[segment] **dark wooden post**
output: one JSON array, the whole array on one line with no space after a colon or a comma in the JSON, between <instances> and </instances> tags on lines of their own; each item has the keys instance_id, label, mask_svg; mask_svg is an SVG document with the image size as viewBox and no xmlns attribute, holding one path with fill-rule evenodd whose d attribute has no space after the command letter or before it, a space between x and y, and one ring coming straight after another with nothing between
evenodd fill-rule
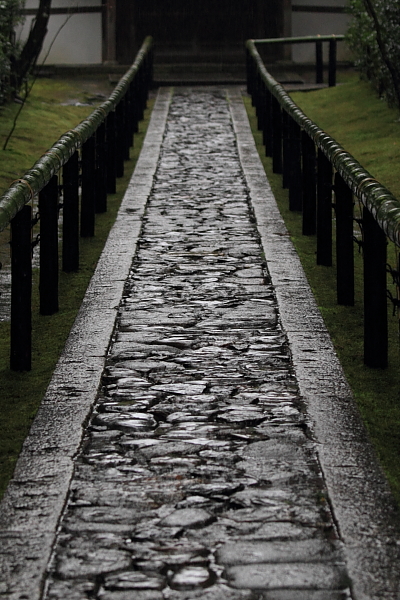
<instances>
[{"instance_id":1,"label":"dark wooden post","mask_svg":"<svg viewBox=\"0 0 400 600\"><path fill-rule=\"evenodd\" d=\"M127 90L126 97L126 110L127 132L127 145L128 149L134 146L134 134L135 130L134 115L134 110L133 93L132 82Z\"/></svg>"},{"instance_id":2,"label":"dark wooden post","mask_svg":"<svg viewBox=\"0 0 400 600\"><path fill-rule=\"evenodd\" d=\"M302 179L301 156L301 127L295 122L293 118L290 118L289 132L290 136L290 171L289 194L289 209L292 211L302 211Z\"/></svg>"},{"instance_id":3,"label":"dark wooden post","mask_svg":"<svg viewBox=\"0 0 400 600\"><path fill-rule=\"evenodd\" d=\"M81 208L81 223L80 232L82 237L90 237L94 236L95 226L95 136L93 135L82 145L82 185Z\"/></svg>"},{"instance_id":4,"label":"dark wooden post","mask_svg":"<svg viewBox=\"0 0 400 600\"><path fill-rule=\"evenodd\" d=\"M104 16L103 17L103 44L102 53L104 62L115 63L116 57L116 21L117 17L116 2L115 0L109 0L103 3Z\"/></svg>"},{"instance_id":5,"label":"dark wooden post","mask_svg":"<svg viewBox=\"0 0 400 600\"><path fill-rule=\"evenodd\" d=\"M264 106L263 90L264 86L260 73L257 73L256 98L256 105L257 127L258 131L262 131L263 128Z\"/></svg>"},{"instance_id":6,"label":"dark wooden post","mask_svg":"<svg viewBox=\"0 0 400 600\"><path fill-rule=\"evenodd\" d=\"M303 129L302 136L302 153L303 167L302 171L303 193L302 222L302 231L303 235L314 235L316 232L316 152L314 142Z\"/></svg>"},{"instance_id":7,"label":"dark wooden post","mask_svg":"<svg viewBox=\"0 0 400 600\"><path fill-rule=\"evenodd\" d=\"M107 174L107 193L112 194L116 193L116 119L115 112L113 111L108 114L106 121L106 156L107 164L106 168Z\"/></svg>"},{"instance_id":8,"label":"dark wooden post","mask_svg":"<svg viewBox=\"0 0 400 600\"><path fill-rule=\"evenodd\" d=\"M282 109L282 188L288 188L290 183L290 131L289 133L290 125L290 118L288 114L285 109Z\"/></svg>"},{"instance_id":9,"label":"dark wooden post","mask_svg":"<svg viewBox=\"0 0 400 600\"><path fill-rule=\"evenodd\" d=\"M31 307L32 287L32 207L26 204L11 222L11 333L10 369L16 371L31 371L32 325Z\"/></svg>"},{"instance_id":10,"label":"dark wooden post","mask_svg":"<svg viewBox=\"0 0 400 600\"><path fill-rule=\"evenodd\" d=\"M120 103L122 106L122 130L121 139L123 150L123 160L129 160L130 156L129 130L128 107L129 109L127 94L121 99Z\"/></svg>"},{"instance_id":11,"label":"dark wooden post","mask_svg":"<svg viewBox=\"0 0 400 600\"><path fill-rule=\"evenodd\" d=\"M272 95L266 86L265 105L265 117L263 137L263 142L265 146L265 155L268 157L272 157L273 153L273 145L272 108Z\"/></svg>"},{"instance_id":12,"label":"dark wooden post","mask_svg":"<svg viewBox=\"0 0 400 600\"><path fill-rule=\"evenodd\" d=\"M364 269L364 362L367 366L375 368L386 368L388 363L388 330L387 307L387 286L386 277L387 245L386 236L367 208L363 208L363 247Z\"/></svg>"},{"instance_id":13,"label":"dark wooden post","mask_svg":"<svg viewBox=\"0 0 400 600\"><path fill-rule=\"evenodd\" d=\"M246 76L247 92L251 98L253 95L253 61L250 53L248 49L246 47Z\"/></svg>"},{"instance_id":14,"label":"dark wooden post","mask_svg":"<svg viewBox=\"0 0 400 600\"><path fill-rule=\"evenodd\" d=\"M139 112L138 105L139 101L138 97L137 92L136 78L134 78L130 84L131 94L131 101L132 123L132 128L133 134L138 133L139 129Z\"/></svg>"},{"instance_id":15,"label":"dark wooden post","mask_svg":"<svg viewBox=\"0 0 400 600\"><path fill-rule=\"evenodd\" d=\"M265 116L266 118L265 111L265 86L264 82L263 82L260 77L258 89L257 112L257 124L258 130L264 132L265 124Z\"/></svg>"},{"instance_id":16,"label":"dark wooden post","mask_svg":"<svg viewBox=\"0 0 400 600\"><path fill-rule=\"evenodd\" d=\"M316 83L319 84L323 83L323 52L322 41L317 41L316 44L315 48L316 52Z\"/></svg>"},{"instance_id":17,"label":"dark wooden post","mask_svg":"<svg viewBox=\"0 0 400 600\"><path fill-rule=\"evenodd\" d=\"M332 39L329 43L329 69L328 84L330 88L336 86L336 63L337 47L337 43L336 39Z\"/></svg>"},{"instance_id":18,"label":"dark wooden post","mask_svg":"<svg viewBox=\"0 0 400 600\"><path fill-rule=\"evenodd\" d=\"M279 103L277 99L272 95L272 131L273 157L273 172L278 174L282 173L282 121L281 108Z\"/></svg>"},{"instance_id":19,"label":"dark wooden post","mask_svg":"<svg viewBox=\"0 0 400 600\"><path fill-rule=\"evenodd\" d=\"M39 277L40 281L39 285L40 297L40 314L45 315L51 315L58 311L59 307L58 302L58 277L59 268L58 264L59 260L58 253L58 207L59 201L58 176L53 176L48 183L39 194L40 236L40 273Z\"/></svg>"},{"instance_id":20,"label":"dark wooden post","mask_svg":"<svg viewBox=\"0 0 400 600\"><path fill-rule=\"evenodd\" d=\"M261 124L263 145L266 147L267 143L267 139L268 135L271 135L268 129L269 125L268 104L268 89L264 82L263 87L262 100L262 104L261 108L262 112Z\"/></svg>"},{"instance_id":21,"label":"dark wooden post","mask_svg":"<svg viewBox=\"0 0 400 600\"><path fill-rule=\"evenodd\" d=\"M124 110L123 101L120 101L116 108L116 174L117 178L123 177L124 173L125 147L125 141L124 118Z\"/></svg>"},{"instance_id":22,"label":"dark wooden post","mask_svg":"<svg viewBox=\"0 0 400 600\"><path fill-rule=\"evenodd\" d=\"M335 186L334 187L336 199L336 248L337 270L337 300L338 304L352 306L354 305L354 259L353 236L353 194L339 173L335 173Z\"/></svg>"},{"instance_id":23,"label":"dark wooden post","mask_svg":"<svg viewBox=\"0 0 400 600\"><path fill-rule=\"evenodd\" d=\"M78 152L75 152L63 168L63 228L62 251L62 267L64 272L71 272L79 270L79 159Z\"/></svg>"},{"instance_id":24,"label":"dark wooden post","mask_svg":"<svg viewBox=\"0 0 400 600\"><path fill-rule=\"evenodd\" d=\"M138 71L136 76L138 97L140 100L138 104L139 111L138 112L138 118L140 122L143 119L144 115L144 110L146 106L147 100L146 77L145 79L144 67L143 62Z\"/></svg>"},{"instance_id":25,"label":"dark wooden post","mask_svg":"<svg viewBox=\"0 0 400 600\"><path fill-rule=\"evenodd\" d=\"M95 138L96 151L95 176L94 182L95 188L95 213L103 213L107 211L107 186L106 153L106 137L105 122L103 122L96 131Z\"/></svg>"},{"instance_id":26,"label":"dark wooden post","mask_svg":"<svg viewBox=\"0 0 400 600\"><path fill-rule=\"evenodd\" d=\"M319 148L317 158L317 265L332 266L332 191L333 171L332 166L329 160Z\"/></svg>"}]
</instances>

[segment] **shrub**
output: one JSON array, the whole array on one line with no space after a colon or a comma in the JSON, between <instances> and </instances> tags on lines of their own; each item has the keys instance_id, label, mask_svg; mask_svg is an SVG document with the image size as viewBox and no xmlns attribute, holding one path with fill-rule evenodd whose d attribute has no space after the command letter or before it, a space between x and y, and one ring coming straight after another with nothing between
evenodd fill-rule
<instances>
[{"instance_id":1,"label":"shrub","mask_svg":"<svg viewBox=\"0 0 400 600\"><path fill-rule=\"evenodd\" d=\"M362 75L370 81L380 96L386 98L390 106L396 106L400 109L400 2L383 0L350 0L349 9L353 17L352 22L347 33L347 39L356 59L356 66Z\"/></svg>"}]
</instances>

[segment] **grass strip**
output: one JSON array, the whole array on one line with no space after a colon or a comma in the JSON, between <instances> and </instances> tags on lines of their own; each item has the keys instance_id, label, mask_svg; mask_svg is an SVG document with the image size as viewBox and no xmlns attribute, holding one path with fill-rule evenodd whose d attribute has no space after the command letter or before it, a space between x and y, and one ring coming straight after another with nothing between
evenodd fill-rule
<instances>
[{"instance_id":1,"label":"grass strip","mask_svg":"<svg viewBox=\"0 0 400 600\"><path fill-rule=\"evenodd\" d=\"M57 314L50 316L39 316L38 272L34 272L33 291L32 372L20 373L11 372L9 368L9 322L0 322L0 379L1 385L0 406L1 424L0 447L0 496L2 495L12 474L22 445L42 399L76 316L110 230L114 222L122 199L139 155L148 124L153 102L149 101L144 120L139 124L139 133L135 134L134 147L130 153L130 160L125 162L125 176L117 180L117 193L108 196L108 212L96 216L95 238L81 238L80 257L80 268L78 272L66 274L60 271L59 293L60 301L60 309ZM16 156L26 155L27 165L23 167L23 172L68 129L73 127L83 118L93 110L93 106L87 108L77 117L74 109L79 107L62 106L57 100L52 108L53 119L57 115L60 131L56 135L52 133L40 140L46 145L35 154L34 133L47 123L47 111L44 111L44 125L37 110L30 110L33 103L41 102L40 96L43 86L50 97L57 98L63 83L53 80L39 81L40 85L36 90L37 99L31 99L32 104L25 109L24 117L29 125L25 131L24 137L29 137L30 150L22 149L17 140L14 140L13 163L4 166L4 172L15 167L18 162ZM76 90L76 84L68 84L67 97ZM6 113L15 107L11 106L5 109Z\"/></svg>"},{"instance_id":2,"label":"grass strip","mask_svg":"<svg viewBox=\"0 0 400 600\"><path fill-rule=\"evenodd\" d=\"M400 410L399 321L397 317L391 317L392 305L388 304L389 316L389 367L385 369L370 369L363 364L363 263L362 256L355 247L355 307L344 307L336 304L336 268L316 265L316 236L302 236L301 213L290 212L288 206L288 191L282 188L282 177L272 172L272 160L266 157L261 134L257 129L255 112L248 97L244 99L259 154L291 238L298 253L307 277L364 421L396 500L400 503ZM400 125L397 114L375 97L368 84L359 80L357 74L346 78L343 85L314 92L292 94L293 99L311 119L334 138L383 184L400 198L400 180L393 166L394 162L399 160L398 152ZM388 261L396 268L396 251L391 243L388 249ZM397 296L391 277L388 281L388 288Z\"/></svg>"}]
</instances>

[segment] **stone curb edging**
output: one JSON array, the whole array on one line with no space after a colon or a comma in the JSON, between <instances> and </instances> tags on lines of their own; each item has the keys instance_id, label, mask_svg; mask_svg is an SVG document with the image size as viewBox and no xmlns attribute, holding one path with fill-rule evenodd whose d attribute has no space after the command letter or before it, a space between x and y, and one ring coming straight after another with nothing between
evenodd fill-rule
<instances>
[{"instance_id":1,"label":"stone curb edging","mask_svg":"<svg viewBox=\"0 0 400 600\"><path fill-rule=\"evenodd\" d=\"M267 263L277 298L282 324L288 338L301 395L307 407L320 461L340 536L344 542L345 552L353 585L354 598L358 600L379 599L392 600L400 598L400 532L394 523L396 506L369 439L322 318L277 206L276 202L257 152L240 91L232 87L228 94L239 153Z\"/></svg>"},{"instance_id":2,"label":"stone curb edging","mask_svg":"<svg viewBox=\"0 0 400 600\"><path fill-rule=\"evenodd\" d=\"M83 430L96 397L125 282L128 275L141 227L142 220L157 165L172 93L170 89L164 88L159 92L140 155L117 216L62 354L18 460L14 474L0 506L0 597L9 600L38 600L41 596L44 576L50 559L59 521L67 499L73 468L73 460L80 447Z\"/></svg>"}]
</instances>

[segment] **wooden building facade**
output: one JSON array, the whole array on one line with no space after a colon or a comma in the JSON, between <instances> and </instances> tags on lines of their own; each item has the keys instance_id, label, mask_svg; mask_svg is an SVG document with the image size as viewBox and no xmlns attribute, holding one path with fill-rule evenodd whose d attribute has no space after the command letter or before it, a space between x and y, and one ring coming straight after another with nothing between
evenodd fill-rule
<instances>
[{"instance_id":1,"label":"wooden building facade","mask_svg":"<svg viewBox=\"0 0 400 600\"><path fill-rule=\"evenodd\" d=\"M211 54L224 56L243 50L243 41L250 38L276 37L307 34L344 33L348 17L345 13L346 0L53 0L49 28L41 58L46 57L48 47L51 51L46 58L46 64L89 64L114 63L126 65L130 64L144 37L150 33L154 38L158 55L202 57L206 61ZM21 39L26 37L40 0L26 0L26 22L19 32Z\"/></svg>"},{"instance_id":2,"label":"wooden building facade","mask_svg":"<svg viewBox=\"0 0 400 600\"><path fill-rule=\"evenodd\" d=\"M108 60L116 60L120 63L128 64L132 59L140 41L149 33L154 37L157 51L208 55L211 52L227 53L243 48L243 42L250 37L278 37L290 34L290 0L134 0L106 0L105 34L107 38ZM114 32L112 26L114 22L116 26ZM115 57L111 56L114 47Z\"/></svg>"}]
</instances>

